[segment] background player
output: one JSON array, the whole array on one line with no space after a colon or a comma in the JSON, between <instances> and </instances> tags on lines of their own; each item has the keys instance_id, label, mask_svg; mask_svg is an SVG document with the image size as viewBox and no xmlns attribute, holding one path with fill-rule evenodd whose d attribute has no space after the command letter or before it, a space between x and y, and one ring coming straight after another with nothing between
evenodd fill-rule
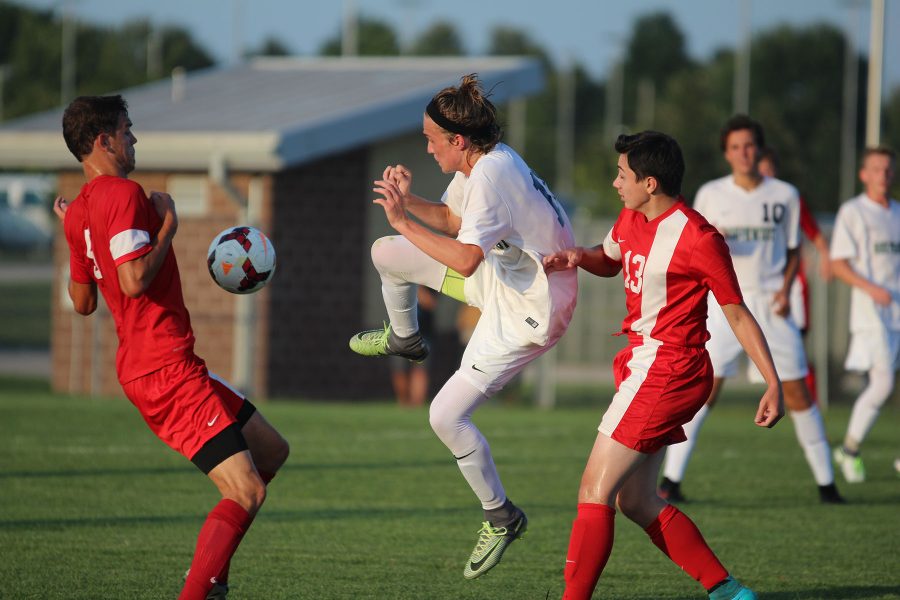
<instances>
[{"instance_id":1,"label":"background player","mask_svg":"<svg viewBox=\"0 0 900 600\"><path fill-rule=\"evenodd\" d=\"M401 165L388 167L374 188L391 226L402 235L377 239L372 248L372 259L382 279L382 292L391 325L381 329L363 332L351 338L351 349L366 356L397 355L419 362L429 353L416 323L416 284L424 285L480 309L482 314L465 349L460 369L445 383L430 405L430 426L455 457L462 474L482 504L485 515L478 541L464 569L465 578L477 577L496 565L508 544L523 534L528 523L523 511L509 501L494 464L489 445L471 419L472 412L507 383L530 362L551 348L566 330L576 303L577 281L575 271L546 276L541 264L541 257L574 245L574 238L568 218L545 184L510 147L503 145L495 108L485 95L475 74L463 77L460 86L443 89L428 103L422 125L428 149L444 173L455 174L440 203L430 202L410 192L411 172Z\"/></svg>"},{"instance_id":2,"label":"background player","mask_svg":"<svg viewBox=\"0 0 900 600\"><path fill-rule=\"evenodd\" d=\"M697 194L693 207L725 236L746 304L763 331L772 353L783 387L785 402L795 426L796 435L818 486L820 501L828 503L843 503L835 486L829 446L826 438L823 419L806 386L807 360L801 336L796 325L790 317L790 290L799 265L799 196L796 189L786 182L761 176L758 167L759 149L765 146L762 125L745 115L736 115L724 125L720 139L721 147L732 174L702 185ZM731 331L721 310L711 303L708 326L711 337L707 344L715 375L713 386L708 402L685 427L687 442L669 447L659 491L663 498L682 499L680 484L702 424L717 398L725 378L736 376L741 347ZM759 372L750 368L750 381L759 381Z\"/></svg>"},{"instance_id":3,"label":"background player","mask_svg":"<svg viewBox=\"0 0 900 600\"><path fill-rule=\"evenodd\" d=\"M754 419L757 426L772 427L782 417L781 391L772 358L757 323L741 300L741 293L724 239L696 212L677 201L685 166L677 141L659 132L644 132L633 136L619 135L614 148L620 153L615 187L625 206L600 247L568 249L543 259L548 273L580 267L598 276L611 277L623 270L627 315L622 326L630 344L617 355L613 364L617 391L602 420L578 490L578 514L573 524L565 568L565 600L589 599L613 546L615 506L647 532L653 542L675 563L704 586L712 600L751 600L757 596L730 577L691 520L656 495L656 482L666 445L685 439L682 427L704 403L712 385L713 372L704 343L708 338L706 305L711 290L739 341L768 383Z\"/></svg>"},{"instance_id":4,"label":"background player","mask_svg":"<svg viewBox=\"0 0 900 600\"><path fill-rule=\"evenodd\" d=\"M804 340L809 332L811 319L810 306L810 287L806 272L806 262L801 253L798 269L789 295L790 315L800 332ZM819 276L827 283L832 277L828 243L803 196L798 196L800 215L800 229L819 254L818 265ZM758 165L759 174L765 177L777 178L780 168L778 156L770 146L760 149ZM818 401L816 376L813 364L808 361L807 366L808 371L805 381L810 395L814 402Z\"/></svg>"},{"instance_id":5,"label":"background player","mask_svg":"<svg viewBox=\"0 0 900 600\"><path fill-rule=\"evenodd\" d=\"M851 340L845 364L845 369L867 372L868 384L855 401L843 445L835 449L834 456L848 482L857 483L865 480L865 470L860 454L860 446L876 420L882 406L893 390L895 372L900 366L900 203L888 196L895 174L896 154L888 148L869 148L864 153L859 175L865 191L841 206L836 219L831 247L834 275L852 287L850 319Z\"/></svg>"},{"instance_id":6,"label":"background player","mask_svg":"<svg viewBox=\"0 0 900 600\"><path fill-rule=\"evenodd\" d=\"M87 316L96 309L98 286L115 321L119 342L115 367L123 390L156 435L169 446L189 459L213 481L223 498L210 512L199 534L194 558L179 599L192 600L225 598L230 560L266 496L266 486L287 458L289 445L244 396L207 371L204 362L193 353L194 340L172 243L178 224L174 203L170 195L152 191L149 200L140 185L125 178L135 168L135 139L125 100L120 96L78 97L64 110L63 131L67 147L82 164L87 182L73 203L58 197L53 207L63 222L70 253L69 293L76 311Z\"/></svg>"}]
</instances>

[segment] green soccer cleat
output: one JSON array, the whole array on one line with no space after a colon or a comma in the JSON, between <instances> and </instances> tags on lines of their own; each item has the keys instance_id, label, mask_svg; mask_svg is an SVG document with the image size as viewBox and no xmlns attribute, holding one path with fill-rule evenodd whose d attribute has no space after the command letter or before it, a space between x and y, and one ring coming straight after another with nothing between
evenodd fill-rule
<instances>
[{"instance_id":1,"label":"green soccer cleat","mask_svg":"<svg viewBox=\"0 0 900 600\"><path fill-rule=\"evenodd\" d=\"M515 540L525 535L527 528L527 519L523 511L519 510L517 518L507 527L493 527L489 521L483 522L482 527L479 531L479 538L473 551L465 567L463 575L467 579L473 579L479 577L498 564L507 546Z\"/></svg>"},{"instance_id":2,"label":"green soccer cleat","mask_svg":"<svg viewBox=\"0 0 900 600\"><path fill-rule=\"evenodd\" d=\"M728 578L713 591L709 595L709 600L757 600L757 596L753 591L748 588L743 586L736 580L729 575Z\"/></svg>"},{"instance_id":3,"label":"green soccer cleat","mask_svg":"<svg viewBox=\"0 0 900 600\"><path fill-rule=\"evenodd\" d=\"M350 339L349 346L356 353L365 356L398 356L416 362L423 362L429 354L429 347L422 336L418 332L406 338L402 338L394 334L389 324L385 323L383 329L366 330L357 334Z\"/></svg>"},{"instance_id":4,"label":"green soccer cleat","mask_svg":"<svg viewBox=\"0 0 900 600\"><path fill-rule=\"evenodd\" d=\"M841 445L834 449L833 455L834 461L840 468L845 480L849 483L861 483L865 481L865 468L862 460L860 456L852 456L845 451Z\"/></svg>"}]
</instances>

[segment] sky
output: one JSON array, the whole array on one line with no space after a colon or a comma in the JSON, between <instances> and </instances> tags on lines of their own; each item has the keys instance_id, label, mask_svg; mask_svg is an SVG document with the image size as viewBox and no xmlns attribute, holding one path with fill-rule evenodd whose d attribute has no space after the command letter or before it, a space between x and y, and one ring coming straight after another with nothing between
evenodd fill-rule
<instances>
[{"instance_id":1,"label":"sky","mask_svg":"<svg viewBox=\"0 0 900 600\"><path fill-rule=\"evenodd\" d=\"M500 25L523 29L560 63L576 60L598 79L605 79L607 71L619 55L636 17L661 10L669 11L685 35L692 57L706 59L718 48L734 46L741 35L742 16L748 13L751 31L758 32L784 23L800 27L824 21L845 29L855 29L859 51L868 54L870 15L870 0L618 0L558 0L529 2L518 0L273 0L15 0L19 4L45 9L67 5L79 19L114 26L136 18L149 18L154 24L177 24L187 28L221 65L234 61L239 54L237 48L256 48L269 36L275 37L296 54L315 55L323 42L339 33L344 9L349 5L362 15L386 21L400 34L401 43L408 42L438 19L454 23L470 55L485 52L492 28ZM900 84L900 1L886 0L884 95Z\"/></svg>"}]
</instances>

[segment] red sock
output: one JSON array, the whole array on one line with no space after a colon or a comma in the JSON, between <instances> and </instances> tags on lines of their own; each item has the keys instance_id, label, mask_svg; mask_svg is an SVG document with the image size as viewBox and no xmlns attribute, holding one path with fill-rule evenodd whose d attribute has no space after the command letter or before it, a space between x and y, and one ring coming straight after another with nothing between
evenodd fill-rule
<instances>
[{"instance_id":1,"label":"red sock","mask_svg":"<svg viewBox=\"0 0 900 600\"><path fill-rule=\"evenodd\" d=\"M589 600L600 576L609 558L613 546L615 510L607 505L588 503L579 503L577 515L572 528L564 573L565 579L565 591L562 600Z\"/></svg>"},{"instance_id":2,"label":"red sock","mask_svg":"<svg viewBox=\"0 0 900 600\"><path fill-rule=\"evenodd\" d=\"M708 546L696 525L685 515L672 505L667 505L658 516L645 530L653 542L657 546L676 564L708 590L728 577L728 573Z\"/></svg>"},{"instance_id":3,"label":"red sock","mask_svg":"<svg viewBox=\"0 0 900 600\"><path fill-rule=\"evenodd\" d=\"M198 536L197 545L191 568L178 600L204 600L222 569L232 556L246 531L252 522L252 518L246 510L230 499L222 499L209 514Z\"/></svg>"},{"instance_id":4,"label":"red sock","mask_svg":"<svg viewBox=\"0 0 900 600\"><path fill-rule=\"evenodd\" d=\"M231 559L228 560L216 579L218 583L226 584L228 581L230 570ZM264 484L268 485L269 482L275 477L275 473L271 473L263 471L258 471L259 474ZM242 542L243 534L239 540L238 540L236 545L238 545Z\"/></svg>"}]
</instances>

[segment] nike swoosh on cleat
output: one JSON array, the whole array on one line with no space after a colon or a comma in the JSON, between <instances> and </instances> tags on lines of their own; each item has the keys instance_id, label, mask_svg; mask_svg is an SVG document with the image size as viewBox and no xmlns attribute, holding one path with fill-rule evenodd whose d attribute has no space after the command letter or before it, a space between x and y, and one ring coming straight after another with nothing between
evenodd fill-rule
<instances>
[{"instance_id":1,"label":"nike swoosh on cleat","mask_svg":"<svg viewBox=\"0 0 900 600\"><path fill-rule=\"evenodd\" d=\"M497 544L483 557L479 561L475 562L470 562L470 568L472 571L476 571L484 564L487 559L491 557L494 552L499 546L499 544Z\"/></svg>"}]
</instances>

